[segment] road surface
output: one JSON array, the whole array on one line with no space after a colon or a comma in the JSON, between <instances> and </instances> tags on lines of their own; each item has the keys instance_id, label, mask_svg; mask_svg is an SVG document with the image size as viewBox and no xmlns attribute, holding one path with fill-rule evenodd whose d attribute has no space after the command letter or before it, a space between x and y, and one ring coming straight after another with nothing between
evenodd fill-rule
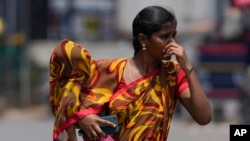
<instances>
[{"instance_id":1,"label":"road surface","mask_svg":"<svg viewBox=\"0 0 250 141\"><path fill-rule=\"evenodd\" d=\"M46 113L44 109L40 108L34 109L30 108L31 112L24 111L18 110L10 112L4 116L0 117L0 140L3 141L52 141L52 131L53 117L49 114ZM212 122L208 125L204 126L200 126L193 122L177 118L174 119L170 130L169 137L168 141L225 141L229 141L229 122L222 122L218 123Z\"/></svg>"}]
</instances>

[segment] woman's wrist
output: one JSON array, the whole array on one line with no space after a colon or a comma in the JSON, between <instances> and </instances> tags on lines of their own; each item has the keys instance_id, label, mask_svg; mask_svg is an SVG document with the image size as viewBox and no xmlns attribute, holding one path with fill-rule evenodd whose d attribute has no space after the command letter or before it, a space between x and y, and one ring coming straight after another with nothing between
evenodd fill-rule
<instances>
[{"instance_id":1,"label":"woman's wrist","mask_svg":"<svg viewBox=\"0 0 250 141\"><path fill-rule=\"evenodd\" d=\"M189 66L184 69L184 70L186 74L186 75L188 79L193 71L194 71L194 67L191 65L189 65Z\"/></svg>"},{"instance_id":2,"label":"woman's wrist","mask_svg":"<svg viewBox=\"0 0 250 141\"><path fill-rule=\"evenodd\" d=\"M188 79L194 70L194 67L192 66L188 71L186 74L187 76Z\"/></svg>"}]
</instances>

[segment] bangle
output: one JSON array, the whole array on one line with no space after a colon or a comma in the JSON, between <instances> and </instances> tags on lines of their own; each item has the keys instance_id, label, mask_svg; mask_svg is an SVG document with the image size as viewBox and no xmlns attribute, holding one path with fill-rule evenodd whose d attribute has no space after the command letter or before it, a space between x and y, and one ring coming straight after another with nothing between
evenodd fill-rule
<instances>
[{"instance_id":1,"label":"bangle","mask_svg":"<svg viewBox=\"0 0 250 141\"><path fill-rule=\"evenodd\" d=\"M189 78L191 74L194 70L194 67L192 67L188 72L187 77Z\"/></svg>"}]
</instances>

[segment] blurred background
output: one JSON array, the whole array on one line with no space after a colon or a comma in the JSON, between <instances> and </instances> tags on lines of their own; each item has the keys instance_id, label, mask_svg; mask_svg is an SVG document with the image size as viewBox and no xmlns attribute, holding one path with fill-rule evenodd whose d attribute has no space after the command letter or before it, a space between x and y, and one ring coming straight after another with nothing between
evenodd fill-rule
<instances>
[{"instance_id":1,"label":"blurred background","mask_svg":"<svg viewBox=\"0 0 250 141\"><path fill-rule=\"evenodd\" d=\"M225 141L229 140L229 124L250 124L250 109L248 108L250 101L250 0L135 0L16 0L0 0L0 117L0 139L10 141L18 140L33 141L52 140L52 130L53 118L50 112L49 101L49 60L52 50L59 41L66 38L85 45L95 59L104 58L131 57L133 53L131 37L132 21L136 14L144 7L150 5L160 5L174 9L178 22L178 29L177 40L185 49L190 60L195 67L201 82L211 102L213 113L213 122L206 126L199 126L193 122L188 114L182 107L178 105L173 123L169 134L169 140L184 140L189 141L199 140L206 141L210 140L221 141Z\"/></svg>"}]
</instances>

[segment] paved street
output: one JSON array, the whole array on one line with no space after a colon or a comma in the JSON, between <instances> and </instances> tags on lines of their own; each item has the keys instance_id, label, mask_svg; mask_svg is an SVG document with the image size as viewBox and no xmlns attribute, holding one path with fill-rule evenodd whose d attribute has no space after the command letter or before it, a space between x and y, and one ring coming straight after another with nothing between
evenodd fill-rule
<instances>
[{"instance_id":1,"label":"paved street","mask_svg":"<svg viewBox=\"0 0 250 141\"><path fill-rule=\"evenodd\" d=\"M25 111L13 110L0 118L0 140L3 141L52 141L52 130L53 118L46 112L44 108L31 108L29 112ZM229 123L224 122L222 123L217 123L217 124L213 122L206 126L200 126L192 122L188 122L185 120L175 119L172 124L171 129L169 135L169 141L184 141L182 140L189 141L229 141Z\"/></svg>"},{"instance_id":2,"label":"paved street","mask_svg":"<svg viewBox=\"0 0 250 141\"><path fill-rule=\"evenodd\" d=\"M182 120L174 120L174 122L172 124L171 129L169 135L168 141L211 141L229 141L229 127L230 123L225 123L227 122L221 123L215 123L213 122L208 125L204 126L197 125L196 123L188 123Z\"/></svg>"},{"instance_id":3,"label":"paved street","mask_svg":"<svg viewBox=\"0 0 250 141\"><path fill-rule=\"evenodd\" d=\"M45 119L41 119L25 120L0 120L0 135L1 141L52 141L52 131L51 133L52 127L53 119L49 118ZM229 141L229 126L227 123L223 123L217 124L212 123L209 125L201 127L196 125L197 124L190 124L190 125L182 121L177 120L173 122L169 136L169 141L184 141L182 140L189 141Z\"/></svg>"},{"instance_id":4,"label":"paved street","mask_svg":"<svg viewBox=\"0 0 250 141\"><path fill-rule=\"evenodd\" d=\"M1 141L52 141L51 137L52 123L53 121L50 119L46 119L42 120L1 120L0 123L0 135Z\"/></svg>"}]
</instances>

